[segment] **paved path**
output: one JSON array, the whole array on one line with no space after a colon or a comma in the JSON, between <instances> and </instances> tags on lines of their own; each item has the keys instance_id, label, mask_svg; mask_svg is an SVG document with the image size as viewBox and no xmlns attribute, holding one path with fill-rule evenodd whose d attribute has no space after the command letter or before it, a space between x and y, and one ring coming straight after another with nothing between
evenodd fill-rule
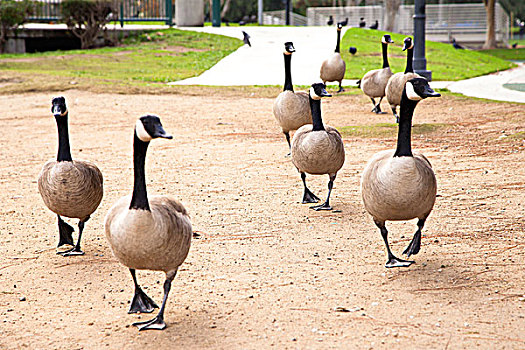
<instances>
[{"instance_id":1,"label":"paved path","mask_svg":"<svg viewBox=\"0 0 525 350\"><path fill-rule=\"evenodd\" d=\"M282 85L284 81L284 67L282 54L285 41L292 41L297 51L292 57L292 76L294 85L308 85L320 81L319 72L322 61L335 50L336 34L335 27L230 27L224 27L179 28L181 29L218 34L242 39L242 29L250 35L252 47L245 45L223 59L210 69L199 76L168 84L179 85L215 85L219 86L242 85ZM451 91L474 97L525 103L525 92L504 88L503 84L525 84L525 64L521 64L518 68L503 72L457 82L441 81L434 81L430 84L435 88L447 88ZM355 85L356 80L348 80L344 79L343 86ZM346 46L341 50L348 50Z\"/></svg>"}]
</instances>

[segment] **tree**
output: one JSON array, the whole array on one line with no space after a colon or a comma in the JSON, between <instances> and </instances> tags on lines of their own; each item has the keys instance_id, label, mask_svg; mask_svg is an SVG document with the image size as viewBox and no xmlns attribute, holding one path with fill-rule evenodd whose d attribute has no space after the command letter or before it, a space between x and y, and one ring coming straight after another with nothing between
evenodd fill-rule
<instances>
[{"instance_id":1,"label":"tree","mask_svg":"<svg viewBox=\"0 0 525 350\"><path fill-rule=\"evenodd\" d=\"M385 0L386 11L385 24L385 28L384 30L389 32L393 32L395 28L395 19L398 12L401 4L401 0Z\"/></svg>"},{"instance_id":2,"label":"tree","mask_svg":"<svg viewBox=\"0 0 525 350\"><path fill-rule=\"evenodd\" d=\"M497 47L495 32L495 0L483 0L485 7L487 18L487 24L486 39L484 44L482 48L485 49L493 49Z\"/></svg>"},{"instance_id":3,"label":"tree","mask_svg":"<svg viewBox=\"0 0 525 350\"><path fill-rule=\"evenodd\" d=\"M26 19L33 13L34 9L33 5L30 0L15 1L13 0L0 0L0 52L3 53L5 49L5 45L7 42L7 36L10 32L14 32L21 25L26 22Z\"/></svg>"},{"instance_id":4,"label":"tree","mask_svg":"<svg viewBox=\"0 0 525 350\"><path fill-rule=\"evenodd\" d=\"M81 42L81 49L94 48L97 37L106 29L106 25L111 21L116 20L116 15L118 7L116 0L64 0L62 3L62 19L75 36L79 38Z\"/></svg>"}]
</instances>

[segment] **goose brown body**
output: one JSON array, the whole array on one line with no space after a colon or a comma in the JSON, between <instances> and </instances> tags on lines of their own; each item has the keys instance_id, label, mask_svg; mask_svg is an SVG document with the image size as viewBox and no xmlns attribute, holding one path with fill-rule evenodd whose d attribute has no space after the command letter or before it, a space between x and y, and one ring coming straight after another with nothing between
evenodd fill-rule
<instances>
[{"instance_id":1,"label":"goose brown body","mask_svg":"<svg viewBox=\"0 0 525 350\"><path fill-rule=\"evenodd\" d=\"M386 87L390 78L393 74L389 66L385 68L372 70L366 73L361 80L361 88L364 93L368 96L373 98L384 97L386 93Z\"/></svg>"},{"instance_id":2,"label":"goose brown body","mask_svg":"<svg viewBox=\"0 0 525 350\"><path fill-rule=\"evenodd\" d=\"M124 196L109 211L105 219L106 237L114 254L122 264L132 269L142 269L162 271L166 272L176 271L186 258L190 248L192 233L192 226L187 212L183 205L173 198L168 196L149 196L149 202L150 210L129 209L131 196Z\"/></svg>"},{"instance_id":3,"label":"goose brown body","mask_svg":"<svg viewBox=\"0 0 525 350\"><path fill-rule=\"evenodd\" d=\"M315 175L330 174L335 174L340 170L344 163L345 158L344 145L340 133L333 127L326 125L324 126L325 130L314 131L311 123L298 129L294 135L292 143L292 161L300 173L304 172Z\"/></svg>"},{"instance_id":4,"label":"goose brown body","mask_svg":"<svg viewBox=\"0 0 525 350\"><path fill-rule=\"evenodd\" d=\"M334 81L341 83L342 79L343 80L346 69L346 65L339 52L334 52L331 56L322 63L320 71L320 77L323 83Z\"/></svg>"},{"instance_id":5,"label":"goose brown body","mask_svg":"<svg viewBox=\"0 0 525 350\"><path fill-rule=\"evenodd\" d=\"M43 200L45 204L50 210L59 215L84 220L90 216L98 207L103 197L103 179L102 174L98 168L92 163L84 161L60 161L51 160L44 165L40 173L38 180L38 188Z\"/></svg>"},{"instance_id":6,"label":"goose brown body","mask_svg":"<svg viewBox=\"0 0 525 350\"><path fill-rule=\"evenodd\" d=\"M437 187L436 179L430 163L422 154L414 152L413 157L393 157L395 150L387 150L375 154L369 161L362 175L361 184L362 196L365 208L375 220L380 222L389 221L409 220L415 218L424 219L430 214L435 202Z\"/></svg>"},{"instance_id":7,"label":"goose brown body","mask_svg":"<svg viewBox=\"0 0 525 350\"><path fill-rule=\"evenodd\" d=\"M311 123L312 118L309 103L308 93L301 91L297 92L286 90L280 93L275 100L273 106L273 114L281 127L283 132L286 133L290 131L295 130L306 124Z\"/></svg>"},{"instance_id":8,"label":"goose brown body","mask_svg":"<svg viewBox=\"0 0 525 350\"><path fill-rule=\"evenodd\" d=\"M399 72L392 75L387 84L385 89L386 95L387 100L393 110L400 105L402 93L405 86L406 82L414 78L421 78L421 76L415 73L403 73Z\"/></svg>"}]
</instances>

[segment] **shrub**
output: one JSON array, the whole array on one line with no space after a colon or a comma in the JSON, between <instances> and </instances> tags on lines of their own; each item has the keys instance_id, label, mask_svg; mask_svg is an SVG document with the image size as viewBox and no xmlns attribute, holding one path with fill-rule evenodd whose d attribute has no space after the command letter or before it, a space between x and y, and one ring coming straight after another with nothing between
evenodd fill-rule
<instances>
[{"instance_id":1,"label":"shrub","mask_svg":"<svg viewBox=\"0 0 525 350\"><path fill-rule=\"evenodd\" d=\"M94 48L96 39L101 33L106 31L106 25L111 21L115 21L118 7L116 0L64 0L61 5L62 19L75 36L79 38L81 42L81 49Z\"/></svg>"},{"instance_id":2,"label":"shrub","mask_svg":"<svg viewBox=\"0 0 525 350\"><path fill-rule=\"evenodd\" d=\"M7 43L7 36L10 31L14 31L25 22L28 17L33 13L34 9L32 2L29 0L14 1L16 0L0 0L0 52L4 52L6 41Z\"/></svg>"}]
</instances>

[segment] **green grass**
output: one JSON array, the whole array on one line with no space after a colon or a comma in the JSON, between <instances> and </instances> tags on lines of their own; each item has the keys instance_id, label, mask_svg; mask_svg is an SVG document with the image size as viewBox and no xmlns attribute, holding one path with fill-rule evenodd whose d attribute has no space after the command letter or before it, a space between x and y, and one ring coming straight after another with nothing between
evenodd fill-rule
<instances>
[{"instance_id":1,"label":"green grass","mask_svg":"<svg viewBox=\"0 0 525 350\"><path fill-rule=\"evenodd\" d=\"M232 52L242 45L242 41L237 39L209 34L185 31L174 29L164 30L144 33L125 39L122 45L117 47L88 50L58 51L34 54L0 55L0 71L14 71L29 74L42 74L64 78L71 80L80 79L88 79L93 83L107 84L112 83L136 84L151 83L162 83L179 80L198 75L211 67L224 57Z\"/></svg>"},{"instance_id":2,"label":"green grass","mask_svg":"<svg viewBox=\"0 0 525 350\"><path fill-rule=\"evenodd\" d=\"M493 56L506 60L521 61L525 61L525 48L519 48L515 49L509 48L511 49L500 49L484 50L480 51L480 52Z\"/></svg>"},{"instance_id":3,"label":"green grass","mask_svg":"<svg viewBox=\"0 0 525 350\"><path fill-rule=\"evenodd\" d=\"M346 126L338 128L338 130L343 137L379 138L396 137L398 130L398 124L388 123L377 123L379 124L355 126ZM447 124L435 123L426 123L422 124L414 124L412 128L412 133L415 135L430 134L440 129L448 126Z\"/></svg>"},{"instance_id":4,"label":"green grass","mask_svg":"<svg viewBox=\"0 0 525 350\"><path fill-rule=\"evenodd\" d=\"M509 138L524 140L525 140L525 131L521 131L516 133L515 133L509 136Z\"/></svg>"},{"instance_id":5,"label":"green grass","mask_svg":"<svg viewBox=\"0 0 525 350\"><path fill-rule=\"evenodd\" d=\"M345 34L342 40L342 54L347 66L345 78L350 79L359 79L369 70L381 68L382 61L380 40L383 34L390 34L395 43L389 46L389 60L393 73L404 71L406 63L406 53L401 50L405 35L389 33L381 31L356 28L350 28ZM503 59L483 52L468 50L456 50L449 44L426 41L426 49L427 69L431 70L433 80L450 80L455 81L482 75L511 68L514 64ZM347 51L351 45L357 48L357 54L353 56Z\"/></svg>"}]
</instances>

